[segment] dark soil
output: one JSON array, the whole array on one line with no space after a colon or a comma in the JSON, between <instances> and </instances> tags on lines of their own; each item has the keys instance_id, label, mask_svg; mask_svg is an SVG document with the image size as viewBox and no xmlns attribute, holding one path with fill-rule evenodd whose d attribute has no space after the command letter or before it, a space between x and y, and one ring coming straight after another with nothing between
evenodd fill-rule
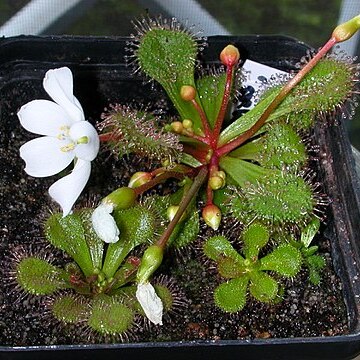
<instances>
[{"instance_id":1,"label":"dark soil","mask_svg":"<svg viewBox=\"0 0 360 360\"><path fill-rule=\"evenodd\" d=\"M162 327L158 327L147 325L130 337L130 341L172 341L200 339L204 340L328 336L344 334L348 332L347 310L343 300L341 283L332 266L330 243L323 235L316 239L320 254L326 258L326 265L320 286L310 285L307 280L307 274L305 270L295 278L284 282L284 290L283 301L271 305L249 300L244 310L237 314L230 315L224 313L215 307L212 297L212 291L219 281L215 270L200 257L197 261L201 241L207 231L204 226L197 242L191 249L183 250L178 261L171 262L172 272L178 286L182 289L179 294L183 307L175 314L169 316ZM20 85L3 89L1 98L0 147L1 181L0 185L1 203L1 220L0 261L2 281L0 287L0 345L16 346L61 344L112 341L91 335L81 328L77 329L67 328L57 323L44 309L44 302L34 297L26 296L16 287L12 271L15 259L24 252L39 252L59 257L58 264L65 260L63 255L46 244L43 238L40 220L54 206L47 194L47 189L57 179L53 178L36 179L25 175L23 162L19 156L19 146L33 137L20 127L16 114L21 105L34 98L46 98L46 94L41 91L41 82L22 81ZM115 160L105 152L94 161L91 180L81 200L86 201L100 198L115 188L126 184L135 160L129 159ZM90 115L90 120L97 120L106 102L113 97L105 95L96 108ZM232 230L232 222L229 218L221 230L226 233L236 231L236 226ZM90 108L89 104L83 103L85 109Z\"/></svg>"}]
</instances>

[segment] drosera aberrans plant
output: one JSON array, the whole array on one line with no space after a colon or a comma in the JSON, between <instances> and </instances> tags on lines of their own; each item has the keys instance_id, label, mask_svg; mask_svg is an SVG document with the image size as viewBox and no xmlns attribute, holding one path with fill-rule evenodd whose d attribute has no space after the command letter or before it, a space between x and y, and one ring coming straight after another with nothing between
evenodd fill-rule
<instances>
[{"instance_id":1,"label":"drosera aberrans plant","mask_svg":"<svg viewBox=\"0 0 360 360\"><path fill-rule=\"evenodd\" d=\"M176 313L176 307L183 302L177 298L179 292L171 280L156 285L153 278L170 248L184 248L197 239L202 221L216 234L203 242L203 253L215 263L224 282L214 289L214 303L225 312L238 312L245 306L248 292L257 300L263 302L280 301L281 277L293 278L303 266L308 270L310 283L319 284L324 261L311 243L320 226L322 206L327 203L312 170L308 170L309 158L301 136L310 134L316 120L343 110L346 102L351 102L358 89L358 66L325 54L336 44L351 37L360 28L360 15L335 28L329 41L294 75L285 82L274 82L260 95L257 105L239 118L229 122L230 105L237 93L241 71L239 67L240 53L234 45L228 44L219 55L222 68L196 74L197 38L174 20L144 20L134 24L137 34L132 36L129 56L135 69L162 86L178 113L178 118L159 118L147 110L116 104L104 113L98 125L99 136L85 119L81 106L73 94L73 81L70 69L64 68L47 71L43 86L55 102L36 100L24 105L19 112L20 123L28 130L45 137L24 144L21 153L27 165L25 169L32 176L51 176L75 161L73 173L57 181L64 184L56 194L50 188L49 193L62 208L63 213L54 212L44 222L45 237L50 244L66 253L73 260L61 267L50 264L45 257L23 254L14 265L14 277L18 285L25 293L46 297L49 310L56 319L67 324L80 324L100 336L124 338L135 329L139 318L146 318L155 325L163 324L163 313ZM151 172L137 171L129 178L128 186L116 189L101 200L97 207L77 207L70 211L90 175L90 163L97 154L99 141L116 156L138 154L162 164ZM223 216L236 218L240 225L233 244L219 230ZM164 195L147 192L171 178L178 182L172 193ZM57 167L46 170L56 159Z\"/></svg>"}]
</instances>

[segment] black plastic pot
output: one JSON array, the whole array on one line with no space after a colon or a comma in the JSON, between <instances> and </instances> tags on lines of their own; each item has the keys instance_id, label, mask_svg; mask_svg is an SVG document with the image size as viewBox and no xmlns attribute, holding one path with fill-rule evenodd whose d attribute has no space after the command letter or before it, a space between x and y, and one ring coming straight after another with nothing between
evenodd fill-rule
<instances>
[{"instance_id":1,"label":"black plastic pot","mask_svg":"<svg viewBox=\"0 0 360 360\"><path fill-rule=\"evenodd\" d=\"M76 345L7 347L0 345L0 359L98 359L102 358L113 359L127 358L136 359L218 359L337 359L350 359L360 353L360 249L358 235L360 228L359 190L349 142L343 125L331 127L322 127L316 130L320 148L320 170L324 179L326 191L332 200L326 231L332 243L332 255L335 268L342 281L348 313L350 331L347 336L270 339L175 342L115 344L109 345ZM28 82L36 82L41 89L41 82L47 69L68 65L75 74L75 92L85 109L102 108L111 101L126 102L134 98L141 100L145 96L149 102L155 94L151 91L151 85L145 87L140 79L133 76L123 62L126 39L121 38L63 37L19 37L0 40L0 103L2 108L14 101L16 110L16 100L9 95L11 87L24 85L24 93ZM291 70L309 48L304 44L289 38L274 36L244 36L242 37L213 37L209 39L211 52L207 48L203 56L208 63L217 62L218 52L229 42L235 43L240 49L242 56L284 70ZM7 140L2 138L2 145L6 144ZM89 117L96 116L90 112Z\"/></svg>"}]
</instances>

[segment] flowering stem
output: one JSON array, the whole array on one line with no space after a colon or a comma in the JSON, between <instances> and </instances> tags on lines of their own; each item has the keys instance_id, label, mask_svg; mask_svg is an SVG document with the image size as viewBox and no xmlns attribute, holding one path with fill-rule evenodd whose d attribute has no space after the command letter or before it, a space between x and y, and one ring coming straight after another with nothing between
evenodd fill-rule
<instances>
[{"instance_id":1,"label":"flowering stem","mask_svg":"<svg viewBox=\"0 0 360 360\"><path fill-rule=\"evenodd\" d=\"M214 173L219 170L219 160L217 156L215 155L213 155L208 166L209 172L209 177L206 192L206 205L210 205L213 204L213 190L211 186L210 185L210 180Z\"/></svg>"},{"instance_id":2,"label":"flowering stem","mask_svg":"<svg viewBox=\"0 0 360 360\"><path fill-rule=\"evenodd\" d=\"M211 137L211 133L210 129L206 115L203 110L201 106L197 103L196 99L192 99L191 102L193 106L198 113L200 117L203 129L205 134L205 138L209 139Z\"/></svg>"},{"instance_id":3,"label":"flowering stem","mask_svg":"<svg viewBox=\"0 0 360 360\"><path fill-rule=\"evenodd\" d=\"M188 132L183 132L182 135L193 139L203 143L207 145L210 145L210 141L208 137L196 135L196 134Z\"/></svg>"},{"instance_id":4,"label":"flowering stem","mask_svg":"<svg viewBox=\"0 0 360 360\"><path fill-rule=\"evenodd\" d=\"M224 92L221 105L215 124L213 131L212 138L213 141L217 142L221 129L226 112L230 96L232 84L233 72L234 66L228 66L226 69L226 80ZM213 145L214 147L218 144L214 143Z\"/></svg>"},{"instance_id":5,"label":"flowering stem","mask_svg":"<svg viewBox=\"0 0 360 360\"><path fill-rule=\"evenodd\" d=\"M250 138L262 127L273 111L277 108L287 95L305 76L318 62L338 41L333 35L328 41L310 61L288 82L284 86L279 93L269 105L265 110L256 123L249 129L242 134L240 136L219 148L215 152L218 157L224 156L225 155L233 150L238 147Z\"/></svg>"},{"instance_id":6,"label":"flowering stem","mask_svg":"<svg viewBox=\"0 0 360 360\"><path fill-rule=\"evenodd\" d=\"M185 177L184 176L192 172L194 170L192 169L187 172L173 171L169 171L163 172L160 174L156 176L151 180L142 185L135 188L134 189L136 196L140 195L141 194L155 186L165 181L170 178L176 178L181 180Z\"/></svg>"},{"instance_id":7,"label":"flowering stem","mask_svg":"<svg viewBox=\"0 0 360 360\"><path fill-rule=\"evenodd\" d=\"M180 202L179 207L174 217L170 222L168 226L164 232L156 243L156 245L164 249L168 240L170 237L175 227L191 201L199 190L206 178L208 173L208 170L206 166L201 167L199 172L195 178L190 188L185 194Z\"/></svg>"}]
</instances>

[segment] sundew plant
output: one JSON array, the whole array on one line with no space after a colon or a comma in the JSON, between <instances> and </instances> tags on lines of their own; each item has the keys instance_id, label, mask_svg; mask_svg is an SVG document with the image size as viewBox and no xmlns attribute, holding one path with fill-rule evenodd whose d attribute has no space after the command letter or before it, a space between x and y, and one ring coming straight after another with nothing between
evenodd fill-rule
<instances>
[{"instance_id":1,"label":"sundew plant","mask_svg":"<svg viewBox=\"0 0 360 360\"><path fill-rule=\"evenodd\" d=\"M26 164L25 171L33 177L46 177L62 172L63 176L49 188L50 197L60 205L61 211L54 211L45 218L43 226L46 240L54 247L67 254L67 263L62 266L54 265L51 258L34 253L17 257L13 272L17 285L25 293L46 298L47 309L55 319L66 324L80 325L99 335L123 338L144 320L162 326L165 313L173 313L181 303L177 295L182 291L170 278L159 277L157 273L171 249L184 249L197 239L202 226L210 227L212 236L202 240L202 257L216 267L221 281L214 288L214 304L224 312L233 313L242 311L250 296L257 301L269 303L281 301L282 278L294 278L303 267L311 284L319 285L325 262L311 242L319 230L327 199L309 166L310 158L305 139L309 137L317 121L324 121L344 111L346 103L353 105L358 83L358 67L347 58L340 59L327 54L334 45L351 37L360 28L360 15L335 29L327 43L316 53L306 59L297 73L270 82L259 95L256 106L238 118L232 119L230 107L236 100L244 77L240 65L241 55L235 45L229 44L219 53L220 67L198 70L197 58L202 42L174 20L144 20L135 24L136 34L131 37L128 60L134 71L161 85L177 112L176 117L157 116L144 108L135 108L125 104L112 104L95 126L86 121L83 109L74 94L72 71L66 67L48 70L43 81L43 87L52 100L34 100L22 106L18 114L21 125L27 130L40 136L20 146L20 155ZM128 186L115 189L94 206L74 206L91 175L91 163L102 149L111 150L113 157L140 155L152 164L162 164L151 171L136 171L128 178ZM220 230L223 219L232 217L237 223L238 232L230 237ZM155 189L172 178L171 192L164 195ZM71 163L74 169L68 174L63 174Z\"/></svg>"}]
</instances>

